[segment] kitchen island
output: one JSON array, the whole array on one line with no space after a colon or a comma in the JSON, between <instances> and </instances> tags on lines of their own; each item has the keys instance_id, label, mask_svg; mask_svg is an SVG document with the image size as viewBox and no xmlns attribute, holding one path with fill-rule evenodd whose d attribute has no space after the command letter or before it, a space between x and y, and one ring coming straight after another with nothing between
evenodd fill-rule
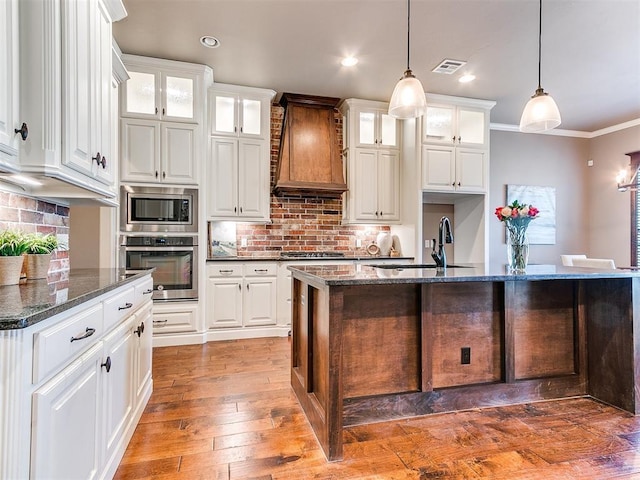
<instances>
[{"instance_id":1,"label":"kitchen island","mask_svg":"<svg viewBox=\"0 0 640 480\"><path fill-rule=\"evenodd\" d=\"M445 269L383 266L333 265L289 267L293 276L291 384L329 461L342 459L343 427L426 414L586 395L637 415L640 411L640 398L635 386L640 383L640 285L640 273L629 270L599 270L534 264L521 274L509 273L504 265L476 265Z\"/></svg>"}]
</instances>

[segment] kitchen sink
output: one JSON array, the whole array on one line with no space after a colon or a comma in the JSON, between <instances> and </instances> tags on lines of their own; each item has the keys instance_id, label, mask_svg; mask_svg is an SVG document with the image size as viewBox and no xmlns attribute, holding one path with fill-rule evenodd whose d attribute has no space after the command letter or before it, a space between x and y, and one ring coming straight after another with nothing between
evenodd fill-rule
<instances>
[{"instance_id":1,"label":"kitchen sink","mask_svg":"<svg viewBox=\"0 0 640 480\"><path fill-rule=\"evenodd\" d=\"M374 264L373 267L385 269L403 269L434 268L438 268L436 264ZM470 266L450 264L445 268L474 268Z\"/></svg>"}]
</instances>

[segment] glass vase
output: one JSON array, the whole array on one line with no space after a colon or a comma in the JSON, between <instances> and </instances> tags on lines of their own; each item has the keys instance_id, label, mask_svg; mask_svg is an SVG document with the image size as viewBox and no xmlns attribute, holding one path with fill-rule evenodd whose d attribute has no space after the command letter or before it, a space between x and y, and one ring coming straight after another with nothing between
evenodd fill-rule
<instances>
[{"instance_id":1,"label":"glass vase","mask_svg":"<svg viewBox=\"0 0 640 480\"><path fill-rule=\"evenodd\" d=\"M525 272L528 263L529 251L529 243L526 232L522 232L514 233L508 232L507 241L507 259L509 270L516 272Z\"/></svg>"}]
</instances>

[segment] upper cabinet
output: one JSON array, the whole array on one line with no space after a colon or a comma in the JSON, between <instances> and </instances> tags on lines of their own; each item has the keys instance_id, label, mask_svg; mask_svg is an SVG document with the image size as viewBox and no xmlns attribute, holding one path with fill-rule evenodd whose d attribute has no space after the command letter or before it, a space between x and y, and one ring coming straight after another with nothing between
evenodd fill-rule
<instances>
[{"instance_id":1,"label":"upper cabinet","mask_svg":"<svg viewBox=\"0 0 640 480\"><path fill-rule=\"evenodd\" d=\"M422 189L426 191L447 191L463 193L485 193L488 189L487 183L489 168L489 133L490 111L496 102L439 95L427 94L427 110L422 120L421 134L422 138L421 160L422 164Z\"/></svg>"},{"instance_id":2,"label":"upper cabinet","mask_svg":"<svg viewBox=\"0 0 640 480\"><path fill-rule=\"evenodd\" d=\"M199 112L202 102L200 97L197 93L201 87L198 73L163 72L160 68L143 65L136 66L129 60L128 69L137 69L134 71L130 70L130 78L126 84L125 92L122 96L121 115L125 117L143 118L173 121L200 123Z\"/></svg>"},{"instance_id":3,"label":"upper cabinet","mask_svg":"<svg viewBox=\"0 0 640 480\"><path fill-rule=\"evenodd\" d=\"M121 127L121 181L128 182L199 185L199 167L205 149L204 130L206 107L206 88L213 81L212 70L208 66L123 54L122 59L131 78L120 87Z\"/></svg>"},{"instance_id":4,"label":"upper cabinet","mask_svg":"<svg viewBox=\"0 0 640 480\"><path fill-rule=\"evenodd\" d=\"M19 74L18 55L19 51L18 10L18 0L0 0L0 165L11 170L17 169L19 142L22 136L15 130L21 130L19 115Z\"/></svg>"},{"instance_id":5,"label":"upper cabinet","mask_svg":"<svg viewBox=\"0 0 640 480\"><path fill-rule=\"evenodd\" d=\"M348 190L344 195L343 214L343 223L354 224L383 224L398 223L400 219L400 147L401 123L387 114L389 104L355 99L347 99L341 103L340 109L345 117L345 142L344 146L345 166Z\"/></svg>"},{"instance_id":6,"label":"upper cabinet","mask_svg":"<svg viewBox=\"0 0 640 480\"><path fill-rule=\"evenodd\" d=\"M228 85L214 84L208 91L210 136L207 163L207 220L233 220L265 222L270 220L270 104L276 92L269 90Z\"/></svg>"},{"instance_id":7,"label":"upper cabinet","mask_svg":"<svg viewBox=\"0 0 640 480\"><path fill-rule=\"evenodd\" d=\"M388 108L378 106L377 102L372 102L353 99L348 99L345 102L349 107L351 117L349 127L354 129L353 135L349 136L355 141L348 146L359 147L375 147L389 149L399 149L400 145L399 135L400 133L399 121L388 114Z\"/></svg>"},{"instance_id":8,"label":"upper cabinet","mask_svg":"<svg viewBox=\"0 0 640 480\"><path fill-rule=\"evenodd\" d=\"M209 103L210 115L209 119L210 135L265 139L270 137L270 104L274 92L230 85L214 84L209 93Z\"/></svg>"},{"instance_id":9,"label":"upper cabinet","mask_svg":"<svg viewBox=\"0 0 640 480\"><path fill-rule=\"evenodd\" d=\"M20 144L20 170L26 173L41 174L59 179L115 200L115 167L111 150L113 134L111 118L112 106L112 42L111 23L126 16L126 12L120 0L61 0L46 2L39 0L20 0L19 22L20 34L20 121L29 126L28 138Z\"/></svg>"}]
</instances>

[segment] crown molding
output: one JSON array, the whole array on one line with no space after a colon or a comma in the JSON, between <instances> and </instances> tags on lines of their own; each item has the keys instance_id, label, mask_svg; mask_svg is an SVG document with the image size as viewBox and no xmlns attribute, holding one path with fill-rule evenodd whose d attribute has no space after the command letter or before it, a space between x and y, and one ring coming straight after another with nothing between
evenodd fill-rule
<instances>
[{"instance_id":1,"label":"crown molding","mask_svg":"<svg viewBox=\"0 0 640 480\"><path fill-rule=\"evenodd\" d=\"M554 129L532 134L537 135L566 136L564 137L585 138L589 139L593 138L640 125L640 118L591 132L578 131L574 130ZM490 130L520 133L519 126L515 125L498 123L490 123Z\"/></svg>"}]
</instances>

